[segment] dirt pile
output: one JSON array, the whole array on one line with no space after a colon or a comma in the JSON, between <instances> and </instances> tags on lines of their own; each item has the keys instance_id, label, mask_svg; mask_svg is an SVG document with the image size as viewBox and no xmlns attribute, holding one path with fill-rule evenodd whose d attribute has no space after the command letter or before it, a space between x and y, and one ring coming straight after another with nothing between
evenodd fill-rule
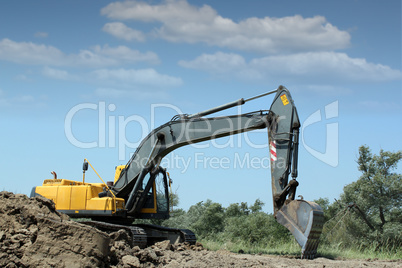
<instances>
[{"instance_id":1,"label":"dirt pile","mask_svg":"<svg viewBox=\"0 0 402 268\"><path fill-rule=\"evenodd\" d=\"M176 244L172 245L169 241L160 242L150 247L143 249L132 247L131 239L126 231L120 230L111 234L107 234L96 229L70 220L68 216L57 212L52 201L41 197L29 198L24 195L15 194L8 192L0 192L0 267L155 267L321 267L402 267L402 261L391 262L350 260L344 261L319 258L312 260L305 260L276 256L241 254L236 254L223 250L215 252L204 249L202 245Z\"/></svg>"},{"instance_id":2,"label":"dirt pile","mask_svg":"<svg viewBox=\"0 0 402 268\"><path fill-rule=\"evenodd\" d=\"M55 211L55 207L53 202L47 199L41 197L29 198L24 195L14 194L7 192L0 192L0 267L34 267L51 266L56 267L104 266L108 262L109 246L111 238L106 234L90 227L70 221L68 216Z\"/></svg>"},{"instance_id":3,"label":"dirt pile","mask_svg":"<svg viewBox=\"0 0 402 268\"><path fill-rule=\"evenodd\" d=\"M131 239L125 230L121 230L111 234L107 234L96 229L77 222L71 221L67 215L57 212L53 202L42 197L29 198L25 195L15 194L8 192L0 192L0 267L121 267L146 267L163 266L169 264L173 258L182 259L169 253L189 251L206 251L199 242L195 245L183 244L172 245L166 240L151 247L144 249L137 247L131 247Z\"/></svg>"}]
</instances>

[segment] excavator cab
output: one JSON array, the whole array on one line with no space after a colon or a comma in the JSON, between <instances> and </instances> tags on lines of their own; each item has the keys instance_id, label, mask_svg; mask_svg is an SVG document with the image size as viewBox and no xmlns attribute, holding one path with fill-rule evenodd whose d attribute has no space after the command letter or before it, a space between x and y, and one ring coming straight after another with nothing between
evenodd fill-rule
<instances>
[{"instance_id":1,"label":"excavator cab","mask_svg":"<svg viewBox=\"0 0 402 268\"><path fill-rule=\"evenodd\" d=\"M149 174L144 178L143 185L143 191L145 192L143 204L140 211L135 217L144 219L151 218L165 219L169 218L169 199L168 182L166 173L166 169L160 168L156 174Z\"/></svg>"},{"instance_id":2,"label":"excavator cab","mask_svg":"<svg viewBox=\"0 0 402 268\"><path fill-rule=\"evenodd\" d=\"M140 204L137 206L141 208L134 216L135 218L146 219L165 219L169 218L169 191L170 179L166 170L166 169L159 167L146 175L139 186L137 194L142 200ZM121 165L116 167L115 178L115 182L120 178L121 172L125 170L126 166L125 165Z\"/></svg>"}]
</instances>

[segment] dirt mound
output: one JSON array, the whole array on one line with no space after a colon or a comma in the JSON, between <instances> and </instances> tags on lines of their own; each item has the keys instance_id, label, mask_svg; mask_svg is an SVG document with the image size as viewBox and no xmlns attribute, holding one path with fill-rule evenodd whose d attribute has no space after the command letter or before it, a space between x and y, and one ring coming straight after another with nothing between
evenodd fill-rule
<instances>
[{"instance_id":1,"label":"dirt mound","mask_svg":"<svg viewBox=\"0 0 402 268\"><path fill-rule=\"evenodd\" d=\"M41 197L29 198L24 195L14 194L7 192L1 192L0 195L0 267L33 267L37 266L70 267L93 266L103 267L108 262L109 246L111 238L106 234L90 227L70 221L68 216L55 211L55 207L53 202L47 199Z\"/></svg>"},{"instance_id":2,"label":"dirt mound","mask_svg":"<svg viewBox=\"0 0 402 268\"><path fill-rule=\"evenodd\" d=\"M308 267L379 267L401 267L402 262L362 261L355 260L347 261L330 260L323 258L312 260L305 260L275 256L240 254L236 254L223 250L214 252L204 249L201 244L191 245L185 243L172 245L169 241L164 241L144 249L130 246L130 237L126 231L120 230L111 234L107 234L96 229L70 220L68 216L57 212L52 201L41 197L29 198L24 195L15 194L8 192L0 192L0 267Z\"/></svg>"},{"instance_id":3,"label":"dirt mound","mask_svg":"<svg viewBox=\"0 0 402 268\"><path fill-rule=\"evenodd\" d=\"M200 251L204 250L201 244L191 245L185 243L172 245L167 241L161 242L151 247L144 249L130 246L130 238L124 229L111 234L107 234L89 226L77 222L71 221L67 215L57 212L53 202L42 197L29 198L25 195L15 194L8 192L0 192L0 267L108 267L115 266L119 267L162 266L169 263L171 258L165 252Z\"/></svg>"}]
</instances>

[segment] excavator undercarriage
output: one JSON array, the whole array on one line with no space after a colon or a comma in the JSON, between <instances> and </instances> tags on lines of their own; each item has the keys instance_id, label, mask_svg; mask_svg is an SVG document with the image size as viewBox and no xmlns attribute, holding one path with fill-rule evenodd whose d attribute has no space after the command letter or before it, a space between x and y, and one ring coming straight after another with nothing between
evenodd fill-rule
<instances>
[{"instance_id":1,"label":"excavator undercarriage","mask_svg":"<svg viewBox=\"0 0 402 268\"><path fill-rule=\"evenodd\" d=\"M137 246L143 248L165 240L169 240L171 244L182 243L186 242L190 244L196 244L196 238L195 234L191 231L187 229L182 229L165 227L156 225L146 224L138 224L110 223L103 221L81 221L81 223L97 228L108 233L115 232L119 230L126 230L130 236L132 240L132 246Z\"/></svg>"},{"instance_id":2,"label":"excavator undercarriage","mask_svg":"<svg viewBox=\"0 0 402 268\"><path fill-rule=\"evenodd\" d=\"M153 225L136 225L130 224L136 219L165 219L169 217L169 186L171 181L166 170L160 166L161 161L167 154L180 147L200 142L264 128L268 129L268 138L271 161L271 173L274 214L278 222L288 229L302 248L301 258L312 258L316 256L319 239L323 226L323 211L316 203L295 198L298 183L297 179L298 147L300 122L292 97L286 88L281 85L278 89L249 99L242 99L192 115L177 115L170 121L153 130L144 138L127 164L116 168L115 180L110 183L85 183L85 175L89 162L85 159L83 168L84 174L82 182L61 179L45 180L42 186L33 187L31 196L41 195L54 201L57 210L67 214L71 217L92 219L83 223L108 232L112 232L121 229L127 230L133 239L133 244L142 247L163 240L169 240L173 243L178 242L196 243L195 234L189 230L169 228ZM216 117L204 117L270 94L276 94L270 109L245 114Z\"/></svg>"}]
</instances>

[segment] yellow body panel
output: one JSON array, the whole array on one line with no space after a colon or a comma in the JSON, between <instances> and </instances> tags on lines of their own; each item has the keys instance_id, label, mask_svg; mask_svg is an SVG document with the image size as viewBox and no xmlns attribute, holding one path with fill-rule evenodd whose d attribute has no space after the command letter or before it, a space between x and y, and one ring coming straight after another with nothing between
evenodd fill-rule
<instances>
[{"instance_id":1,"label":"yellow body panel","mask_svg":"<svg viewBox=\"0 0 402 268\"><path fill-rule=\"evenodd\" d=\"M125 165L119 165L118 167L117 165L115 172L114 183L116 183L116 182L119 178L122 171L125 167Z\"/></svg>"},{"instance_id":2,"label":"yellow body panel","mask_svg":"<svg viewBox=\"0 0 402 268\"><path fill-rule=\"evenodd\" d=\"M157 211L156 206L153 208L143 208L141 209L141 213L157 213Z\"/></svg>"},{"instance_id":3,"label":"yellow body panel","mask_svg":"<svg viewBox=\"0 0 402 268\"><path fill-rule=\"evenodd\" d=\"M114 198L108 197L98 198L100 197L95 197L88 200L87 199L86 206L86 210L112 210L116 207L122 209L124 208L124 199L119 198L115 198L116 202L114 202Z\"/></svg>"},{"instance_id":4,"label":"yellow body panel","mask_svg":"<svg viewBox=\"0 0 402 268\"><path fill-rule=\"evenodd\" d=\"M101 211L105 212L110 211L112 215L118 210L123 210L125 205L124 199L108 197L99 198L98 194L103 191L105 185L101 183L86 183L75 181L60 179L54 179L50 180L45 180L42 186L36 187L36 193L41 195L55 202L56 210L67 211L74 210L76 213L85 214L85 211Z\"/></svg>"},{"instance_id":5,"label":"yellow body panel","mask_svg":"<svg viewBox=\"0 0 402 268\"><path fill-rule=\"evenodd\" d=\"M70 193L71 191L70 197L71 195L70 202L70 210L82 210L86 209L87 191L90 186L83 185L81 186L67 186L71 188Z\"/></svg>"},{"instance_id":6,"label":"yellow body panel","mask_svg":"<svg viewBox=\"0 0 402 268\"><path fill-rule=\"evenodd\" d=\"M56 200L54 200L56 207L57 210L68 210L70 209L71 195L71 186L59 186L53 187L55 186L51 186L49 187L56 188Z\"/></svg>"},{"instance_id":7,"label":"yellow body panel","mask_svg":"<svg viewBox=\"0 0 402 268\"><path fill-rule=\"evenodd\" d=\"M99 198L98 194L103 191L106 186L102 183L86 183L77 181L62 179L48 179L44 181L42 186L37 186L35 191L38 194L52 200L56 206L56 210L62 211L69 214L73 213L76 214L81 214L84 218L86 212L91 215L94 211L105 212L109 212L113 214L117 211L125 209L125 200L121 198L105 197ZM153 207L142 208L140 213L157 213L155 185L155 181L152 190L154 200ZM125 166L123 165L116 168L116 178L118 179L122 170Z\"/></svg>"}]
</instances>

